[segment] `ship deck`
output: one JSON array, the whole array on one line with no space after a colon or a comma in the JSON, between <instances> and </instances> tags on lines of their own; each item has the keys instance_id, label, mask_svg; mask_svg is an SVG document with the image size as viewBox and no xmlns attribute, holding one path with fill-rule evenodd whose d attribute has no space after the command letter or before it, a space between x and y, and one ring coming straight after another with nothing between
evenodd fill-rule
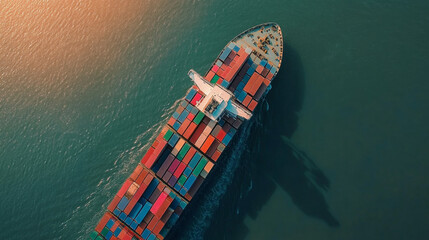
<instances>
[{"instance_id":1,"label":"ship deck","mask_svg":"<svg viewBox=\"0 0 429 240\"><path fill-rule=\"evenodd\" d=\"M282 32L279 26L275 23L266 23L259 25L255 26L243 32L234 38L231 42L235 43L239 46L247 46L253 50L260 60L257 59L256 60L257 65L264 58L271 62L279 69L281 65L283 52L283 39Z\"/></svg>"},{"instance_id":2,"label":"ship deck","mask_svg":"<svg viewBox=\"0 0 429 240\"><path fill-rule=\"evenodd\" d=\"M227 156L223 154L243 123L250 118L257 105L271 88L271 82L277 74L281 64L283 52L281 27L274 23L266 23L251 28L240 34L227 44L204 76L199 76L199 83L191 87L159 134L142 157L140 162L131 175L124 183L108 206L107 211L91 234L90 239L145 239L164 240L173 229L190 201L197 196L199 190L219 161L226 161ZM194 76L192 69L190 77Z\"/></svg>"}]
</instances>

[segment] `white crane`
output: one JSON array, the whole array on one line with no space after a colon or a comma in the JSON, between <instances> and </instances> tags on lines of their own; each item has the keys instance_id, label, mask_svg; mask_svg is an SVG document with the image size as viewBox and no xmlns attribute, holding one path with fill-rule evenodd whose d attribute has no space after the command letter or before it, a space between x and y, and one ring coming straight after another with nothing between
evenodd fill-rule
<instances>
[{"instance_id":1,"label":"white crane","mask_svg":"<svg viewBox=\"0 0 429 240\"><path fill-rule=\"evenodd\" d=\"M252 114L251 112L235 102L235 98L233 93L223 87L216 84L213 84L207 81L195 71L192 68L188 73L189 76L200 90L206 95L204 99L196 104L196 107L214 121L218 121L224 112L227 111L228 114L233 117L239 117L247 120L251 118Z\"/></svg>"}]
</instances>

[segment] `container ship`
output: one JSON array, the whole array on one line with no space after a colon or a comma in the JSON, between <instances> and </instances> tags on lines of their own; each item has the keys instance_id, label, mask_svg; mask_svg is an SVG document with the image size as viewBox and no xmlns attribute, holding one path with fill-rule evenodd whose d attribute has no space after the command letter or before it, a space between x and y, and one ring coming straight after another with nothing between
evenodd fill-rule
<instances>
[{"instance_id":1,"label":"container ship","mask_svg":"<svg viewBox=\"0 0 429 240\"><path fill-rule=\"evenodd\" d=\"M90 235L90 239L160 240L165 239L174 227L189 203L196 195L206 179L210 177L210 173L216 166L218 161L228 161L227 156L221 157L242 124L250 119L255 108L271 88L271 83L277 74L282 62L283 48L283 37L280 27L274 23L265 23L251 28L241 33L226 45L203 77L192 69L188 74L194 84L188 91L173 114L142 158L138 165L114 197L100 221Z\"/></svg>"}]
</instances>

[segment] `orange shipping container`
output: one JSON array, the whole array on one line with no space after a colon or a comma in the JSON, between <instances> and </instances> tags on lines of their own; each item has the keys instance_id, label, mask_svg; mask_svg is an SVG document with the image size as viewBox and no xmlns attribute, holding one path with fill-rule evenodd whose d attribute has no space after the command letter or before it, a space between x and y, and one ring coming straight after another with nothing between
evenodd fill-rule
<instances>
[{"instance_id":1,"label":"orange shipping container","mask_svg":"<svg viewBox=\"0 0 429 240\"><path fill-rule=\"evenodd\" d=\"M250 91L247 93L250 93L253 97L263 82L265 78L259 75L255 82L254 83L251 87Z\"/></svg>"},{"instance_id":2,"label":"orange shipping container","mask_svg":"<svg viewBox=\"0 0 429 240\"><path fill-rule=\"evenodd\" d=\"M184 158L183 158L182 162L186 164L190 163L189 162L192 158L196 152L196 149L192 147L188 150L188 151Z\"/></svg>"},{"instance_id":3,"label":"orange shipping container","mask_svg":"<svg viewBox=\"0 0 429 240\"><path fill-rule=\"evenodd\" d=\"M183 135L186 139L189 139L190 138L192 134L195 130L197 126L194 122L191 122L190 124Z\"/></svg>"},{"instance_id":4,"label":"orange shipping container","mask_svg":"<svg viewBox=\"0 0 429 240\"><path fill-rule=\"evenodd\" d=\"M209 135L203 145L200 150L204 153L206 153L210 146L213 142L215 138L211 135Z\"/></svg>"},{"instance_id":5,"label":"orange shipping container","mask_svg":"<svg viewBox=\"0 0 429 240\"><path fill-rule=\"evenodd\" d=\"M259 77L259 74L256 73L252 74L252 75L249 80L245 86L243 90L247 92L248 93L250 92L253 86L257 81Z\"/></svg>"},{"instance_id":6,"label":"orange shipping container","mask_svg":"<svg viewBox=\"0 0 429 240\"><path fill-rule=\"evenodd\" d=\"M220 153L217 149L214 154L213 154L211 158L212 158L213 161L217 161L221 154L221 151Z\"/></svg>"},{"instance_id":7,"label":"orange shipping container","mask_svg":"<svg viewBox=\"0 0 429 240\"><path fill-rule=\"evenodd\" d=\"M204 166L204 170L208 173L210 172L214 165L212 162L208 161L205 167Z\"/></svg>"},{"instance_id":8,"label":"orange shipping container","mask_svg":"<svg viewBox=\"0 0 429 240\"><path fill-rule=\"evenodd\" d=\"M205 78L207 81L211 81L212 77L213 78L215 74L213 71L209 71L209 72Z\"/></svg>"},{"instance_id":9,"label":"orange shipping container","mask_svg":"<svg viewBox=\"0 0 429 240\"><path fill-rule=\"evenodd\" d=\"M249 95L247 95L242 103L243 105L247 107L250 102L252 99L253 98Z\"/></svg>"},{"instance_id":10,"label":"orange shipping container","mask_svg":"<svg viewBox=\"0 0 429 240\"><path fill-rule=\"evenodd\" d=\"M147 176L148 172L145 168L141 173L136 180L136 183L140 185L141 185L141 184L145 178Z\"/></svg>"},{"instance_id":11,"label":"orange shipping container","mask_svg":"<svg viewBox=\"0 0 429 240\"><path fill-rule=\"evenodd\" d=\"M153 231L154 227L155 227L157 222L159 221L159 218L155 216L154 216L150 222L147 227L148 230Z\"/></svg>"},{"instance_id":12,"label":"orange shipping container","mask_svg":"<svg viewBox=\"0 0 429 240\"><path fill-rule=\"evenodd\" d=\"M141 161L142 164L145 164L149 158L150 158L153 153L155 149L151 147L150 147L146 153L143 157Z\"/></svg>"},{"instance_id":13,"label":"orange shipping container","mask_svg":"<svg viewBox=\"0 0 429 240\"><path fill-rule=\"evenodd\" d=\"M117 205L120 201L121 199L120 197L116 195L110 204L109 203L108 210L111 212L113 212L115 209Z\"/></svg>"},{"instance_id":14,"label":"orange shipping container","mask_svg":"<svg viewBox=\"0 0 429 240\"><path fill-rule=\"evenodd\" d=\"M121 198L122 198L130 186L133 182L129 179L126 180L126 181L118 192L117 195L118 196Z\"/></svg>"},{"instance_id":15,"label":"orange shipping container","mask_svg":"<svg viewBox=\"0 0 429 240\"><path fill-rule=\"evenodd\" d=\"M101 233L101 232L105 226L106 224L109 220L110 219L108 214L106 213L102 218L95 229L97 232Z\"/></svg>"},{"instance_id":16,"label":"orange shipping container","mask_svg":"<svg viewBox=\"0 0 429 240\"><path fill-rule=\"evenodd\" d=\"M173 126L176 120L172 117L171 116L167 124L171 126Z\"/></svg>"},{"instance_id":17,"label":"orange shipping container","mask_svg":"<svg viewBox=\"0 0 429 240\"><path fill-rule=\"evenodd\" d=\"M274 75L270 72L269 74L268 72L267 79L271 81Z\"/></svg>"},{"instance_id":18,"label":"orange shipping container","mask_svg":"<svg viewBox=\"0 0 429 240\"><path fill-rule=\"evenodd\" d=\"M257 105L259 103L254 100L252 100L251 103L250 102L248 109L249 107L249 110L253 111Z\"/></svg>"},{"instance_id":19,"label":"orange shipping container","mask_svg":"<svg viewBox=\"0 0 429 240\"><path fill-rule=\"evenodd\" d=\"M158 222L154 228L152 232L153 234L158 235L159 235L159 233L164 226L166 224L161 221L158 221Z\"/></svg>"},{"instance_id":20,"label":"orange shipping container","mask_svg":"<svg viewBox=\"0 0 429 240\"><path fill-rule=\"evenodd\" d=\"M268 79L264 79L264 84L267 86L269 86L270 82L270 80Z\"/></svg>"},{"instance_id":21,"label":"orange shipping container","mask_svg":"<svg viewBox=\"0 0 429 240\"><path fill-rule=\"evenodd\" d=\"M157 148L155 149L153 153L146 162L145 165L146 167L151 168L154 163L160 154L164 149L167 143L164 139L162 139L159 144Z\"/></svg>"},{"instance_id":22,"label":"orange shipping container","mask_svg":"<svg viewBox=\"0 0 429 240\"><path fill-rule=\"evenodd\" d=\"M136 232L140 235L141 235L144 229L139 226L138 226L136 230Z\"/></svg>"},{"instance_id":23,"label":"orange shipping container","mask_svg":"<svg viewBox=\"0 0 429 240\"><path fill-rule=\"evenodd\" d=\"M133 172L130 177L133 181L135 181L141 172L143 168L141 165L137 165L137 166Z\"/></svg>"}]
</instances>

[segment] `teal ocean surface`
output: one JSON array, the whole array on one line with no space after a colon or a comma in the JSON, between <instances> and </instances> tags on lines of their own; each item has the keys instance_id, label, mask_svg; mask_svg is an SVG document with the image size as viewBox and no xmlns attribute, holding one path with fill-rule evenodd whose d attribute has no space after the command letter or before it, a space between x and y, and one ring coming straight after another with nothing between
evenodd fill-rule
<instances>
[{"instance_id":1,"label":"teal ocean surface","mask_svg":"<svg viewBox=\"0 0 429 240\"><path fill-rule=\"evenodd\" d=\"M0 1L0 239L86 239L106 209L109 202L140 160L149 143L174 109L174 104L192 84L186 75L189 68L204 73L228 41L247 28L269 21L277 22L282 28L285 38L283 65L265 102L249 128L242 131L230 158L219 167L220 171L205 190L202 198L192 207L190 217L183 219L175 239L257 239L330 240L429 239L429 150L429 1L381 0L343 1L336 0L198 1L16 1Z\"/></svg>"}]
</instances>

